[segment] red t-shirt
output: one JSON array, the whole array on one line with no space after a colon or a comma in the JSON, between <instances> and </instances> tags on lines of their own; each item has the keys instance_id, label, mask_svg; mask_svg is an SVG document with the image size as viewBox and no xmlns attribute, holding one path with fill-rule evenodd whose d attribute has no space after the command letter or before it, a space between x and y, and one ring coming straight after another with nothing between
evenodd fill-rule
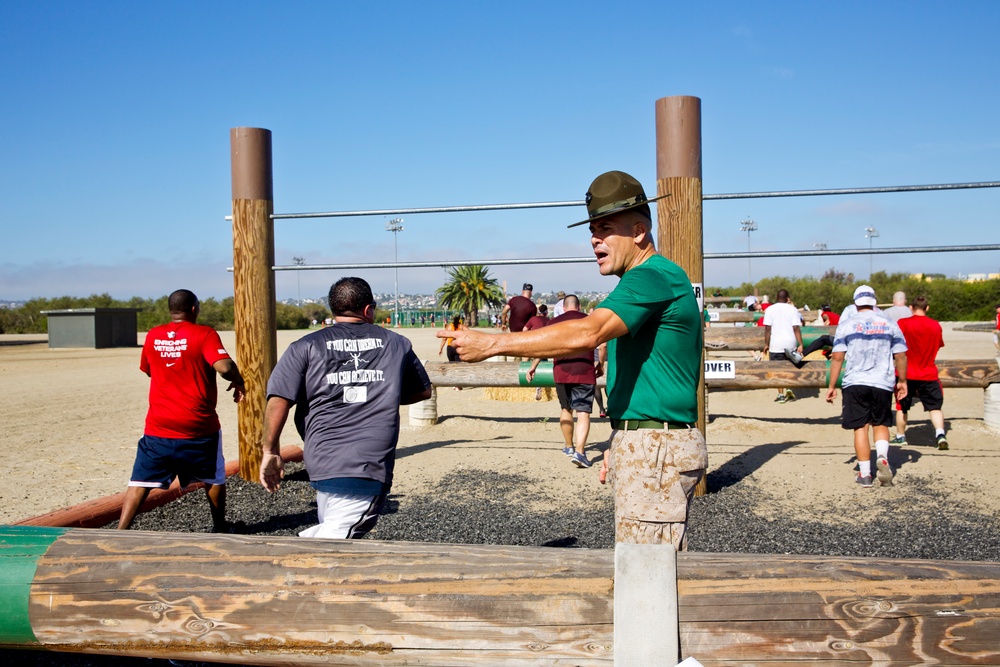
<instances>
[{"instance_id":1,"label":"red t-shirt","mask_svg":"<svg viewBox=\"0 0 1000 667\"><path fill-rule=\"evenodd\" d=\"M553 380L557 383L596 384L596 378L594 350L589 351L578 356L557 358L553 362ZM570 310L551 320L550 324L554 325L560 322L577 319L586 318L586 314L577 310Z\"/></svg>"},{"instance_id":2,"label":"red t-shirt","mask_svg":"<svg viewBox=\"0 0 1000 667\"><path fill-rule=\"evenodd\" d=\"M823 311L823 315L827 318L829 322L829 326L835 326L839 325L840 319L840 315L831 311Z\"/></svg>"},{"instance_id":3,"label":"red t-shirt","mask_svg":"<svg viewBox=\"0 0 1000 667\"><path fill-rule=\"evenodd\" d=\"M230 358L217 332L210 327L186 322L174 322L152 328L146 335L139 368L150 376L149 404L144 433L148 435L170 438L193 438L207 436L219 431L220 425L216 410L217 396L216 373L212 365L217 361Z\"/></svg>"},{"instance_id":4,"label":"red t-shirt","mask_svg":"<svg viewBox=\"0 0 1000 667\"><path fill-rule=\"evenodd\" d=\"M939 376L935 361L938 350L944 346L941 326L937 321L925 316L915 315L912 317L899 319L897 323L903 334L907 345L907 379L918 380L937 380Z\"/></svg>"},{"instance_id":5,"label":"red t-shirt","mask_svg":"<svg viewBox=\"0 0 1000 667\"><path fill-rule=\"evenodd\" d=\"M523 296L519 295L509 300L508 305L510 309L508 325L511 332L519 332L523 330L524 326L528 320L537 313L537 307L531 300Z\"/></svg>"},{"instance_id":6,"label":"red t-shirt","mask_svg":"<svg viewBox=\"0 0 1000 667\"><path fill-rule=\"evenodd\" d=\"M541 328L547 325L550 321L546 316L540 315L535 315L528 320L523 329L525 331Z\"/></svg>"}]
</instances>

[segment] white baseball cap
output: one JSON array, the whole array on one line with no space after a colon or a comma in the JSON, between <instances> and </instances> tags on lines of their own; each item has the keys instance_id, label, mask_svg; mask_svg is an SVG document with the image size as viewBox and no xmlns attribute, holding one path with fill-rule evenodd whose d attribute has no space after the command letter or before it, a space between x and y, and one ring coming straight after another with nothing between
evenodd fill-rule
<instances>
[{"instance_id":1,"label":"white baseball cap","mask_svg":"<svg viewBox=\"0 0 1000 667\"><path fill-rule=\"evenodd\" d=\"M866 285L861 285L854 291L853 299L856 306L876 306L876 297L874 289L870 286Z\"/></svg>"}]
</instances>

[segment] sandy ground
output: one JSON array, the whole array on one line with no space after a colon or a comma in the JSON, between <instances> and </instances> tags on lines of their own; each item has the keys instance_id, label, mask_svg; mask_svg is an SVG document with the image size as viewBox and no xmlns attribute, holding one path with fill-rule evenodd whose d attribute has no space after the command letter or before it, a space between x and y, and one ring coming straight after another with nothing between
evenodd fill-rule
<instances>
[{"instance_id":1,"label":"sandy ground","mask_svg":"<svg viewBox=\"0 0 1000 667\"><path fill-rule=\"evenodd\" d=\"M890 459L898 474L895 487L862 490L853 483L854 460L850 434L839 427L839 403L828 405L815 390L799 390L799 400L785 404L774 403L775 390L711 392L707 433L711 470L722 469L729 477L748 478L760 492L759 512L841 521L862 515L860 501L877 499L881 494L906 494L908 478L924 478L981 511L1000 513L1000 434L984 426L982 389L949 389L944 406L952 449L941 453L933 443L933 431L920 406L913 408L908 445L892 448ZM0 444L6 453L5 478L0 491L0 521L8 523L124 490L146 411L147 378L138 369L139 349L48 349L44 336L0 336ZM394 494L419 493L448 472L461 468L480 468L520 473L537 481L537 493L523 502L583 506L610 490L597 483L597 469L578 470L562 455L557 402L531 398L522 402L491 400L484 389L442 389L437 392L438 426L409 426L408 408L402 408L402 428ZM947 323L941 358L968 359L992 358L994 353L990 333L962 331ZM236 407L224 397L219 397L227 460L238 454ZM405 331L422 360L438 361L438 343L430 329ZM611 430L607 419L594 419L588 455L599 463ZM278 336L279 354L305 331L281 331ZM302 444L292 428L287 428L281 444ZM235 351L234 333L222 332L223 342ZM729 353L737 358L749 358L749 353Z\"/></svg>"}]
</instances>

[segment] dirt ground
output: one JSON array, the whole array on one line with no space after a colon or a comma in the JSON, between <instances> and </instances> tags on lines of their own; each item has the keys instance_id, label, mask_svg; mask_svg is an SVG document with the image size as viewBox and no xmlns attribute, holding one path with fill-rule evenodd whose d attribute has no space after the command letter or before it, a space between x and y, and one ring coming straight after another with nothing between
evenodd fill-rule
<instances>
[{"instance_id":1,"label":"dirt ground","mask_svg":"<svg viewBox=\"0 0 1000 667\"><path fill-rule=\"evenodd\" d=\"M859 501L874 500L881 494L906 494L908 478L923 478L949 491L957 502L969 503L983 511L1000 512L1000 434L983 425L983 389L948 389L944 407L951 449L941 453L933 443L933 430L919 405L912 412L907 446L893 446L890 459L897 471L896 486L863 490L854 485L852 436L839 426L840 404L828 405L816 390L799 390L799 399L782 405L774 402L775 390L711 392L707 432L711 470L723 468L727 475L751 479L762 496L759 511L839 521L859 515ZM138 369L139 348L94 349L49 349L44 336L0 336L0 445L6 453L5 478L0 491L0 522L9 523L124 490L145 416L148 379ZM409 426L408 407L403 407L400 447L408 450L397 465L394 494L416 493L456 468L480 468L520 473L537 481L538 494L524 502L584 506L609 490L597 482L597 468L578 470L562 455L557 403L553 400L534 401L532 389L524 390L524 401L492 400L483 388L437 391L437 426ZM994 358L990 333L959 330L962 325L945 324L945 346L938 358L963 359ZM222 396L219 408L227 460L238 455L236 407ZM412 340L420 359L439 362L438 342L430 328L401 331ZM595 418L587 454L599 463L611 430L607 419ZM278 334L278 354L306 331L283 331ZM302 444L290 426L285 432L282 444ZM234 352L235 334L222 332L223 343ZM728 353L736 358L750 358L748 353Z\"/></svg>"}]
</instances>

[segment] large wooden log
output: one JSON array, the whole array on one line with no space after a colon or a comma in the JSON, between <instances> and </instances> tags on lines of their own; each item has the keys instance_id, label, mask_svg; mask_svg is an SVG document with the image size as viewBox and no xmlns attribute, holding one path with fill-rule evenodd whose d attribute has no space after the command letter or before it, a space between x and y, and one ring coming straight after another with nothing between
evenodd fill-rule
<instances>
[{"instance_id":1,"label":"large wooden log","mask_svg":"<svg viewBox=\"0 0 1000 667\"><path fill-rule=\"evenodd\" d=\"M710 389L753 389L787 387L826 387L828 383L828 362L818 361L805 363L801 369L786 361L765 361L757 362L749 360L731 360L735 365L735 378L711 378L706 381ZM484 387L513 387L522 386L519 377L520 362L501 362L472 364L431 362L424 364L430 378L436 386ZM995 359L978 360L941 360L937 361L942 386L946 388L985 388L991 384L1000 383L1000 369ZM605 386L604 378L598 378L598 386Z\"/></svg>"},{"instance_id":2,"label":"large wooden log","mask_svg":"<svg viewBox=\"0 0 1000 667\"><path fill-rule=\"evenodd\" d=\"M290 538L0 527L0 602L6 611L0 624L0 643L17 647L247 664L408 665L609 665L614 651L615 553L611 550L320 540ZM903 664L1000 664L1000 563L766 555L682 553L677 555L678 630L682 657L693 656L706 665Z\"/></svg>"},{"instance_id":3,"label":"large wooden log","mask_svg":"<svg viewBox=\"0 0 1000 667\"><path fill-rule=\"evenodd\" d=\"M836 557L678 553L678 587L682 654L694 656L705 665L811 665L820 664L909 665L1000 665L1000 563L846 558Z\"/></svg>"},{"instance_id":4,"label":"large wooden log","mask_svg":"<svg viewBox=\"0 0 1000 667\"><path fill-rule=\"evenodd\" d=\"M763 327L710 327L705 330L705 347L710 351L759 351L763 348L765 331ZM834 335L836 327L830 326L814 326L809 325L801 327L804 344L808 345L821 335Z\"/></svg>"},{"instance_id":5,"label":"large wooden log","mask_svg":"<svg viewBox=\"0 0 1000 667\"><path fill-rule=\"evenodd\" d=\"M41 645L54 650L252 664L400 665L610 665L613 657L613 551L430 544L88 530L70 530L58 536L37 563L27 603L34 640L5 641L27 647Z\"/></svg>"}]
</instances>

